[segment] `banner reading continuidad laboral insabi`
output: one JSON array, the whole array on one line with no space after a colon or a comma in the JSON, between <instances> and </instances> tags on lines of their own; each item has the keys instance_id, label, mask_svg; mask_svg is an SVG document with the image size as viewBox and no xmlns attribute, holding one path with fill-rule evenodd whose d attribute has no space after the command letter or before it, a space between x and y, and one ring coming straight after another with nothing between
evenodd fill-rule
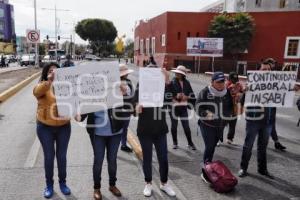
<instances>
[{"instance_id":1,"label":"banner reading continuidad laboral insabi","mask_svg":"<svg viewBox=\"0 0 300 200\"><path fill-rule=\"evenodd\" d=\"M290 72L286 71L248 71L247 74L248 78L247 85L248 89L246 94L245 105L261 106L268 107L293 107L295 93L294 88L297 79L297 75L295 71Z\"/></svg>"},{"instance_id":2,"label":"banner reading continuidad laboral insabi","mask_svg":"<svg viewBox=\"0 0 300 200\"><path fill-rule=\"evenodd\" d=\"M57 69L55 73L54 88L59 117L72 117L78 114L85 114L108 109L118 107L123 105L123 97L120 91L120 75L118 65L116 62L106 63L94 62L74 67Z\"/></svg>"}]
</instances>

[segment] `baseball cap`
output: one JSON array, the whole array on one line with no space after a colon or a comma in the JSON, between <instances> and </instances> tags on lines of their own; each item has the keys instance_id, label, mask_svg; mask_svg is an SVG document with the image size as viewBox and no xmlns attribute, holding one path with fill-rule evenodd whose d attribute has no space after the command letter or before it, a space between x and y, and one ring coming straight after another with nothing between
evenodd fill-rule
<instances>
[{"instance_id":1,"label":"baseball cap","mask_svg":"<svg viewBox=\"0 0 300 200\"><path fill-rule=\"evenodd\" d=\"M225 76L223 72L215 72L212 76L212 81L224 81L225 80Z\"/></svg>"}]
</instances>

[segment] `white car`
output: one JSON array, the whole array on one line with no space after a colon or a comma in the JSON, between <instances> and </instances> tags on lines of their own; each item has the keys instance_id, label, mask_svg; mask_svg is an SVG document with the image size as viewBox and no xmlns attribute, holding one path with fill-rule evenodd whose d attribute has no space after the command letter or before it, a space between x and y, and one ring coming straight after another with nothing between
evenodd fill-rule
<instances>
[{"instance_id":1,"label":"white car","mask_svg":"<svg viewBox=\"0 0 300 200\"><path fill-rule=\"evenodd\" d=\"M28 54L24 54L24 56L23 54L20 61L20 65L22 66L26 65L24 66L33 65L35 64L35 55Z\"/></svg>"},{"instance_id":2,"label":"white car","mask_svg":"<svg viewBox=\"0 0 300 200\"><path fill-rule=\"evenodd\" d=\"M85 58L86 60L93 61L101 61L101 58L96 56L97 55L93 55L89 54L90 55L86 55Z\"/></svg>"}]
</instances>

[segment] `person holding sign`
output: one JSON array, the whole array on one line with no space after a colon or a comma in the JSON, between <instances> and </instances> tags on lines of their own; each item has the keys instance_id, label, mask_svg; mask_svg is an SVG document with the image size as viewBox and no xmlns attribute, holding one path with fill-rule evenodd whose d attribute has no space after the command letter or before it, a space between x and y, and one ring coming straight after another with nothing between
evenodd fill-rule
<instances>
[{"instance_id":1,"label":"person holding sign","mask_svg":"<svg viewBox=\"0 0 300 200\"><path fill-rule=\"evenodd\" d=\"M189 70L184 66L179 65L176 69L170 71L175 72L175 76L171 83L173 98L173 103L170 115L171 119L171 130L173 141L173 149L178 149L177 132L178 118L180 118L188 143L188 148L192 150L196 150L196 148L192 140L191 131L189 126L188 115L188 110L189 106L194 106L195 100L195 95L189 81L186 78L186 74ZM191 104L193 105L188 105Z\"/></svg>"},{"instance_id":2,"label":"person holding sign","mask_svg":"<svg viewBox=\"0 0 300 200\"><path fill-rule=\"evenodd\" d=\"M233 109L233 101L230 92L226 89L225 84L225 76L223 72L215 72L212 76L212 80L210 85L206 87L200 92L196 101L196 107L195 105L196 112L200 118L198 122L201 131L205 146L203 161L204 164L210 162L212 162L216 146L221 137L222 137L224 128L227 124L227 120L231 118L232 113ZM201 177L206 183L207 181L202 173Z\"/></svg>"},{"instance_id":3,"label":"person holding sign","mask_svg":"<svg viewBox=\"0 0 300 200\"><path fill-rule=\"evenodd\" d=\"M128 79L128 75L134 71L127 68L129 67L125 66L127 65L121 64L118 66L120 67L121 87L122 93L124 94L123 99L124 97L124 109L126 109L126 112L124 112L125 118L124 123L122 136L121 141L121 150L127 152L132 152L132 150L131 148L127 146L127 136L128 128L130 121L130 117L133 112L133 103L132 101L134 93L132 84L130 80Z\"/></svg>"},{"instance_id":4,"label":"person holding sign","mask_svg":"<svg viewBox=\"0 0 300 200\"><path fill-rule=\"evenodd\" d=\"M141 84L142 78L140 73L140 80L139 84L136 89L135 94L136 112L138 116L137 134L142 148L143 156L143 171L145 176L145 180L146 184L143 192L144 196L149 197L152 195L152 162L153 144L155 147L159 164L160 179L161 183L159 188L170 196L176 196L176 194L172 188L168 183L168 160L167 139L168 127L166 121L166 112L165 105L162 107L152 107L141 104L141 100L140 97L139 92L144 93L146 95L153 97L154 94L147 94L143 91L139 91ZM161 79L156 77L151 77L158 82L165 82L165 92L162 94L158 94L164 96L163 102L165 102L169 99L165 96L170 95L170 84L168 72L164 69L162 69L163 76ZM158 66L152 65L147 66L154 69L152 74L159 76L160 74L156 74ZM156 101L151 105L155 105ZM152 98L146 98L148 99L153 100ZM149 85L144 87L150 87ZM148 91L153 91L149 89Z\"/></svg>"},{"instance_id":5,"label":"person holding sign","mask_svg":"<svg viewBox=\"0 0 300 200\"><path fill-rule=\"evenodd\" d=\"M58 114L56 103L56 99L54 95L52 82L53 84L55 70L60 67L55 63L48 63L43 69L42 73L41 78L37 86L34 87L33 93L36 98L38 102L37 115L37 134L42 146L44 154L44 163L46 182L46 187L44 193L44 198L51 198L54 192L53 187L54 160L56 154L57 162L60 191L65 195L70 195L71 191L66 184L67 152L71 131L70 119L60 118Z\"/></svg>"},{"instance_id":6,"label":"person holding sign","mask_svg":"<svg viewBox=\"0 0 300 200\"><path fill-rule=\"evenodd\" d=\"M253 145L257 135L258 135L257 146L257 155L258 173L272 179L275 178L267 171L267 149L269 137L273 129L275 121L276 109L273 107L251 106L248 106L246 109L246 137L244 142L241 160L240 169L238 173L239 177L244 177L248 175L247 171L252 152ZM262 62L259 71L271 71L271 65L267 62Z\"/></svg>"},{"instance_id":7,"label":"person holding sign","mask_svg":"<svg viewBox=\"0 0 300 200\"><path fill-rule=\"evenodd\" d=\"M101 175L105 152L106 150L108 167L109 179L109 189L114 195L118 197L122 196L121 191L116 187L117 161L117 156L118 150L120 143L124 125L123 118L123 113L122 108L113 108L92 113L81 115L76 115L76 121L83 121L87 118L86 128L90 138L91 143L93 148L94 156L93 172L94 186L94 200L102 200L102 195L100 190L101 186Z\"/></svg>"}]
</instances>

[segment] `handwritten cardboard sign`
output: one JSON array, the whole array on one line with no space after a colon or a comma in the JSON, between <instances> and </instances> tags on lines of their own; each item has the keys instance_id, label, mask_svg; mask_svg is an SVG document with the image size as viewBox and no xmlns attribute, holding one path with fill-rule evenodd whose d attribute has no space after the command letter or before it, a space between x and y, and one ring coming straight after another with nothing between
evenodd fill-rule
<instances>
[{"instance_id":1,"label":"handwritten cardboard sign","mask_svg":"<svg viewBox=\"0 0 300 200\"><path fill-rule=\"evenodd\" d=\"M291 71L247 71L248 78L247 82L248 90L246 94L245 104L248 105L270 107L293 107L293 102L295 94L294 87L297 79L297 75L295 71L289 72Z\"/></svg>"},{"instance_id":2,"label":"handwritten cardboard sign","mask_svg":"<svg viewBox=\"0 0 300 200\"><path fill-rule=\"evenodd\" d=\"M55 74L54 85L55 96L57 101L58 113L60 117L71 117L77 114L84 114L121 106L123 105L123 98L120 89L120 76L118 64L114 62L104 63L92 62L87 64L70 68L65 68L57 69Z\"/></svg>"}]
</instances>

